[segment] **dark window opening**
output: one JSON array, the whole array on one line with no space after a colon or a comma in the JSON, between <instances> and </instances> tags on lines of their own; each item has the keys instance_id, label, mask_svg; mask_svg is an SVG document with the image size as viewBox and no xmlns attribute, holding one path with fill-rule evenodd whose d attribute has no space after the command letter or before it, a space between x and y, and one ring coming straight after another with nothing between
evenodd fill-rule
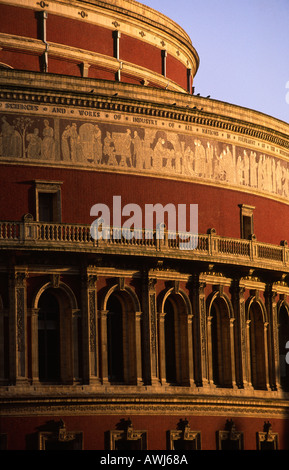
<instances>
[{"instance_id":1,"label":"dark window opening","mask_svg":"<svg viewBox=\"0 0 289 470\"><path fill-rule=\"evenodd\" d=\"M176 366L176 355L175 332L175 315L174 308L171 302L167 299L165 306L165 347L166 379L168 383L176 384L177 381Z\"/></svg>"},{"instance_id":2,"label":"dark window opening","mask_svg":"<svg viewBox=\"0 0 289 470\"><path fill-rule=\"evenodd\" d=\"M289 348L286 346L289 341L289 313L286 307L283 304L280 309L279 316L279 351L280 373L280 377L281 385L284 391L289 391L289 365L286 361L286 356L289 352Z\"/></svg>"},{"instance_id":3,"label":"dark window opening","mask_svg":"<svg viewBox=\"0 0 289 470\"><path fill-rule=\"evenodd\" d=\"M228 387L232 387L231 355L230 344L230 323L229 314L223 301L219 301L217 306L214 302L211 308L211 314L212 320L211 324L212 338L212 352L213 374L213 380L216 385L223 388Z\"/></svg>"},{"instance_id":4,"label":"dark window opening","mask_svg":"<svg viewBox=\"0 0 289 470\"><path fill-rule=\"evenodd\" d=\"M44 292L41 296L39 302L38 334L39 371L39 377L40 381L51 382L59 381L60 377L60 349L59 326L59 305L55 296L49 292Z\"/></svg>"},{"instance_id":5,"label":"dark window opening","mask_svg":"<svg viewBox=\"0 0 289 470\"><path fill-rule=\"evenodd\" d=\"M142 443L141 439L134 440L130 440L120 439L115 441L115 450L124 451L142 450Z\"/></svg>"},{"instance_id":6,"label":"dark window opening","mask_svg":"<svg viewBox=\"0 0 289 470\"><path fill-rule=\"evenodd\" d=\"M239 204L240 210L240 214L241 234L241 238L246 239L250 239L254 233L254 222L253 215L255 207L242 204Z\"/></svg>"},{"instance_id":7,"label":"dark window opening","mask_svg":"<svg viewBox=\"0 0 289 470\"><path fill-rule=\"evenodd\" d=\"M120 302L116 296L111 296L108 302L107 308L109 312L107 318L107 329L108 351L108 377L111 382L116 382L123 383L124 381L123 340L123 318L122 307Z\"/></svg>"},{"instance_id":8,"label":"dark window opening","mask_svg":"<svg viewBox=\"0 0 289 470\"><path fill-rule=\"evenodd\" d=\"M56 220L56 205L57 203L56 198L56 194L54 193L45 193L40 192L38 195L39 215L39 221L44 222L55 222Z\"/></svg>"},{"instance_id":9,"label":"dark window opening","mask_svg":"<svg viewBox=\"0 0 289 470\"><path fill-rule=\"evenodd\" d=\"M247 239L251 238L250 237L253 233L252 221L252 217L250 216L243 216L243 231L242 238Z\"/></svg>"},{"instance_id":10,"label":"dark window opening","mask_svg":"<svg viewBox=\"0 0 289 470\"><path fill-rule=\"evenodd\" d=\"M192 440L180 439L176 439L178 440L174 440L173 445L174 449L172 449L177 451L186 450L196 450L197 448L196 442L197 443L196 439Z\"/></svg>"},{"instance_id":11,"label":"dark window opening","mask_svg":"<svg viewBox=\"0 0 289 470\"><path fill-rule=\"evenodd\" d=\"M262 390L266 389L266 376L265 355L264 332L264 326L263 317L262 313L261 308L255 301L250 310L250 336L251 358L251 372L252 384L254 388Z\"/></svg>"}]
</instances>

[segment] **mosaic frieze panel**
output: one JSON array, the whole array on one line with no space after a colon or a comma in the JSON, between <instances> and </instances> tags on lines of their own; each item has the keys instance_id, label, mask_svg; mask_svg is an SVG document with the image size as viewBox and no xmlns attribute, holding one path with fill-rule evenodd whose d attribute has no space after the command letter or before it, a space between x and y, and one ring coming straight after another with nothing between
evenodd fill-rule
<instances>
[{"instance_id":1,"label":"mosaic frieze panel","mask_svg":"<svg viewBox=\"0 0 289 470\"><path fill-rule=\"evenodd\" d=\"M29 163L38 162L87 167L92 169L123 170L145 173L210 182L240 188L250 188L286 199L289 194L289 166L286 160L268 154L260 148L244 148L244 144L234 143L229 140L223 142L210 135L184 132L168 128L162 129L151 121L149 126L133 125L131 121L127 123L101 122L98 118L84 121L79 119L25 115L2 113L0 117L1 121L0 146L0 161L10 159Z\"/></svg>"}]
</instances>

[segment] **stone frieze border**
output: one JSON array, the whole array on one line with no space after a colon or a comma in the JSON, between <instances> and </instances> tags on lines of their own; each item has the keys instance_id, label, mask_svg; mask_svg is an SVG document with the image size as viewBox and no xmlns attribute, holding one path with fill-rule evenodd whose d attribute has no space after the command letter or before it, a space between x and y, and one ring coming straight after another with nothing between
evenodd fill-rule
<instances>
[{"instance_id":1,"label":"stone frieze border","mask_svg":"<svg viewBox=\"0 0 289 470\"><path fill-rule=\"evenodd\" d=\"M207 397L175 397L161 396L157 398L150 396L146 399L138 396L132 397L127 397L114 395L111 401L109 396L89 398L85 397L79 398L74 398L68 395L64 397L31 398L16 400L11 397L9 400L0 400L1 412L1 417L10 416L31 416L74 415L82 416L89 415L119 415L123 414L138 415L180 415L184 414L188 415L205 416L235 416L257 418L271 417L282 419L289 419L289 409L288 402L266 399L267 400L255 399L234 399L225 397L221 398Z\"/></svg>"}]
</instances>

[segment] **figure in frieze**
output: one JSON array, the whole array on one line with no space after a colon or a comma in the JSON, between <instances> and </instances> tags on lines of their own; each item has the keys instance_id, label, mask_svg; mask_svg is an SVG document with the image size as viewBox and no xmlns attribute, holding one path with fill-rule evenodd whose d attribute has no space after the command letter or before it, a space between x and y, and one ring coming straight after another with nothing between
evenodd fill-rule
<instances>
[{"instance_id":1,"label":"figure in frieze","mask_svg":"<svg viewBox=\"0 0 289 470\"><path fill-rule=\"evenodd\" d=\"M2 120L1 131L2 140L2 144L1 146L2 148L1 155L5 157L6 156L11 156L10 152L12 135L14 130L12 126L8 123L6 116L3 116L1 120Z\"/></svg>"},{"instance_id":2,"label":"figure in frieze","mask_svg":"<svg viewBox=\"0 0 289 470\"><path fill-rule=\"evenodd\" d=\"M244 182L243 184L247 186L251 185L250 184L250 168L249 155L248 155L246 150L244 150L243 161L244 159Z\"/></svg>"},{"instance_id":3,"label":"figure in frieze","mask_svg":"<svg viewBox=\"0 0 289 470\"><path fill-rule=\"evenodd\" d=\"M62 157L63 161L70 161L71 159L70 149L69 144L69 140L71 128L71 125L67 125L64 130L61 137L61 143Z\"/></svg>"},{"instance_id":4,"label":"figure in frieze","mask_svg":"<svg viewBox=\"0 0 289 470\"><path fill-rule=\"evenodd\" d=\"M93 149L94 159L96 163L100 163L102 158L102 134L100 129L98 125L94 125L93 138Z\"/></svg>"},{"instance_id":5,"label":"figure in frieze","mask_svg":"<svg viewBox=\"0 0 289 470\"><path fill-rule=\"evenodd\" d=\"M263 186L262 188L265 192L268 188L269 186L269 182L268 165L268 157L265 155L264 155L262 160L263 172Z\"/></svg>"},{"instance_id":6,"label":"figure in frieze","mask_svg":"<svg viewBox=\"0 0 289 470\"><path fill-rule=\"evenodd\" d=\"M128 128L124 137L121 155L120 166L128 166L126 165L132 166L132 161L131 142L132 144L131 130L129 129Z\"/></svg>"},{"instance_id":7,"label":"figure in frieze","mask_svg":"<svg viewBox=\"0 0 289 470\"><path fill-rule=\"evenodd\" d=\"M161 137L159 137L155 146L153 150L153 168L157 170L158 170L162 169L163 165L163 160L166 156L167 154L165 146L165 140Z\"/></svg>"},{"instance_id":8,"label":"figure in frieze","mask_svg":"<svg viewBox=\"0 0 289 470\"><path fill-rule=\"evenodd\" d=\"M194 153L190 146L187 146L185 150L183 152L183 160L182 158L183 164L183 174L188 176L189 175L194 175Z\"/></svg>"},{"instance_id":9,"label":"figure in frieze","mask_svg":"<svg viewBox=\"0 0 289 470\"><path fill-rule=\"evenodd\" d=\"M170 133L166 147L167 147L167 159L166 161L167 169L169 172L173 171L174 173L181 174L183 173L183 155L181 143L178 135L174 133Z\"/></svg>"},{"instance_id":10,"label":"figure in frieze","mask_svg":"<svg viewBox=\"0 0 289 470\"><path fill-rule=\"evenodd\" d=\"M280 160L278 160L276 166L276 191L278 195L280 195L282 190L282 170Z\"/></svg>"},{"instance_id":11,"label":"figure in frieze","mask_svg":"<svg viewBox=\"0 0 289 470\"><path fill-rule=\"evenodd\" d=\"M265 167L264 163L265 155L260 155L259 158L258 166L257 170L258 178L258 189L263 190L265 185Z\"/></svg>"},{"instance_id":12,"label":"figure in frieze","mask_svg":"<svg viewBox=\"0 0 289 470\"><path fill-rule=\"evenodd\" d=\"M82 161L92 163L99 163L101 159L102 154L101 132L98 126L91 123L85 123L80 126L79 131L79 135L76 139L76 157L77 161Z\"/></svg>"},{"instance_id":13,"label":"figure in frieze","mask_svg":"<svg viewBox=\"0 0 289 470\"><path fill-rule=\"evenodd\" d=\"M42 150L41 154L43 160L54 160L55 156L55 148L54 135L54 131L49 122L46 118L44 121L43 137L42 144Z\"/></svg>"},{"instance_id":14,"label":"figure in frieze","mask_svg":"<svg viewBox=\"0 0 289 470\"><path fill-rule=\"evenodd\" d=\"M236 183L239 185L243 185L244 183L244 161L241 155L238 155L237 161L236 164Z\"/></svg>"},{"instance_id":15,"label":"figure in frieze","mask_svg":"<svg viewBox=\"0 0 289 470\"><path fill-rule=\"evenodd\" d=\"M228 146L226 146L225 155L225 159L227 167L227 172L226 177L227 175L227 181L231 184L235 184L236 182L236 166L234 154L232 152L230 147Z\"/></svg>"},{"instance_id":16,"label":"figure in frieze","mask_svg":"<svg viewBox=\"0 0 289 470\"><path fill-rule=\"evenodd\" d=\"M24 146L25 132L23 135L22 140L21 142L21 137L20 132L13 127L15 126L11 126L11 131L12 131L10 143L10 156L16 157L17 158L21 158L22 156L22 149L24 149L23 154L24 157L25 155L25 144Z\"/></svg>"},{"instance_id":17,"label":"figure in frieze","mask_svg":"<svg viewBox=\"0 0 289 470\"><path fill-rule=\"evenodd\" d=\"M39 135L39 129L35 128L33 132L34 133L29 133L26 138L28 142L27 153L27 157L33 159L39 159L41 155L41 150L42 140L40 136Z\"/></svg>"},{"instance_id":18,"label":"figure in frieze","mask_svg":"<svg viewBox=\"0 0 289 470\"><path fill-rule=\"evenodd\" d=\"M3 138L3 156L7 156L19 158L26 158L26 147L25 147L27 131L33 122L31 118L21 116L14 119L12 125L8 123L4 115L2 132Z\"/></svg>"},{"instance_id":19,"label":"figure in frieze","mask_svg":"<svg viewBox=\"0 0 289 470\"><path fill-rule=\"evenodd\" d=\"M133 145L133 149L132 166L136 168L137 169L142 169L143 167L143 155L144 151L143 150L143 146L144 144L137 131L134 131L134 135L132 141Z\"/></svg>"},{"instance_id":20,"label":"figure in frieze","mask_svg":"<svg viewBox=\"0 0 289 470\"><path fill-rule=\"evenodd\" d=\"M206 152L206 177L210 179L213 177L213 166L214 154L214 150L213 145L209 142L207 143Z\"/></svg>"},{"instance_id":21,"label":"figure in frieze","mask_svg":"<svg viewBox=\"0 0 289 470\"><path fill-rule=\"evenodd\" d=\"M70 143L71 159L72 161L76 161L78 160L77 155L78 139L78 135L76 123L72 123L72 125L70 131Z\"/></svg>"},{"instance_id":22,"label":"figure in frieze","mask_svg":"<svg viewBox=\"0 0 289 470\"><path fill-rule=\"evenodd\" d=\"M249 158L250 162L249 168L250 166L250 186L254 188L258 187L257 186L257 165L256 152L252 152L251 150Z\"/></svg>"},{"instance_id":23,"label":"figure in frieze","mask_svg":"<svg viewBox=\"0 0 289 470\"><path fill-rule=\"evenodd\" d=\"M114 164L121 167L127 167L125 166L132 167L132 153L131 146L132 142L131 133L130 129L127 129L125 133L121 132L114 132L111 134L112 142L114 150L114 155L115 159ZM110 142L109 147L107 147L105 151L109 153L111 144Z\"/></svg>"},{"instance_id":24,"label":"figure in frieze","mask_svg":"<svg viewBox=\"0 0 289 470\"><path fill-rule=\"evenodd\" d=\"M195 147L195 174L201 177L204 177L206 172L206 155L205 150L200 140L196 140L194 141Z\"/></svg>"},{"instance_id":25,"label":"figure in frieze","mask_svg":"<svg viewBox=\"0 0 289 470\"><path fill-rule=\"evenodd\" d=\"M110 166L115 166L117 162L116 163L115 156L115 151L114 142L112 138L111 133L107 131L106 133L106 137L104 139L103 155L107 158L106 159L105 163Z\"/></svg>"},{"instance_id":26,"label":"figure in frieze","mask_svg":"<svg viewBox=\"0 0 289 470\"><path fill-rule=\"evenodd\" d=\"M143 153L144 157L143 158L144 162L143 167L144 165L144 169L150 169L154 166L153 165L154 144L156 133L155 129L148 128L146 129L145 130L145 136L143 142Z\"/></svg>"},{"instance_id":27,"label":"figure in frieze","mask_svg":"<svg viewBox=\"0 0 289 470\"><path fill-rule=\"evenodd\" d=\"M275 158L271 158L271 165L272 181L272 193L276 193L276 160Z\"/></svg>"},{"instance_id":28,"label":"figure in frieze","mask_svg":"<svg viewBox=\"0 0 289 470\"><path fill-rule=\"evenodd\" d=\"M284 165L284 163L281 167L282 176L281 177L281 195L284 197L288 197L288 185L287 176L288 178L287 166Z\"/></svg>"}]
</instances>

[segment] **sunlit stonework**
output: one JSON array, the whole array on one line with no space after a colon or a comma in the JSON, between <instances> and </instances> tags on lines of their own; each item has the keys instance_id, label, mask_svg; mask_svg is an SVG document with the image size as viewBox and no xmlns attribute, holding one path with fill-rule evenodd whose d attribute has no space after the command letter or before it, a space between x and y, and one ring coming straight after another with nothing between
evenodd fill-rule
<instances>
[{"instance_id":1,"label":"sunlit stonework","mask_svg":"<svg viewBox=\"0 0 289 470\"><path fill-rule=\"evenodd\" d=\"M288 124L249 109L194 95L193 86L200 59L187 34L171 19L133 0L49 1L0 0L0 279L0 397L1 407L0 448L12 450L142 450L287 449L289 370L287 359L289 335L289 253L288 240L289 151ZM124 205L198 205L199 233L195 235L193 249L181 250L180 237L171 238L166 219L162 225L164 237L158 238L156 226L147 238L145 228L138 228L138 237L126 237L113 222L107 229L111 237L91 237L91 209L97 202L111 207L113 196L121 196Z\"/></svg>"}]
</instances>

